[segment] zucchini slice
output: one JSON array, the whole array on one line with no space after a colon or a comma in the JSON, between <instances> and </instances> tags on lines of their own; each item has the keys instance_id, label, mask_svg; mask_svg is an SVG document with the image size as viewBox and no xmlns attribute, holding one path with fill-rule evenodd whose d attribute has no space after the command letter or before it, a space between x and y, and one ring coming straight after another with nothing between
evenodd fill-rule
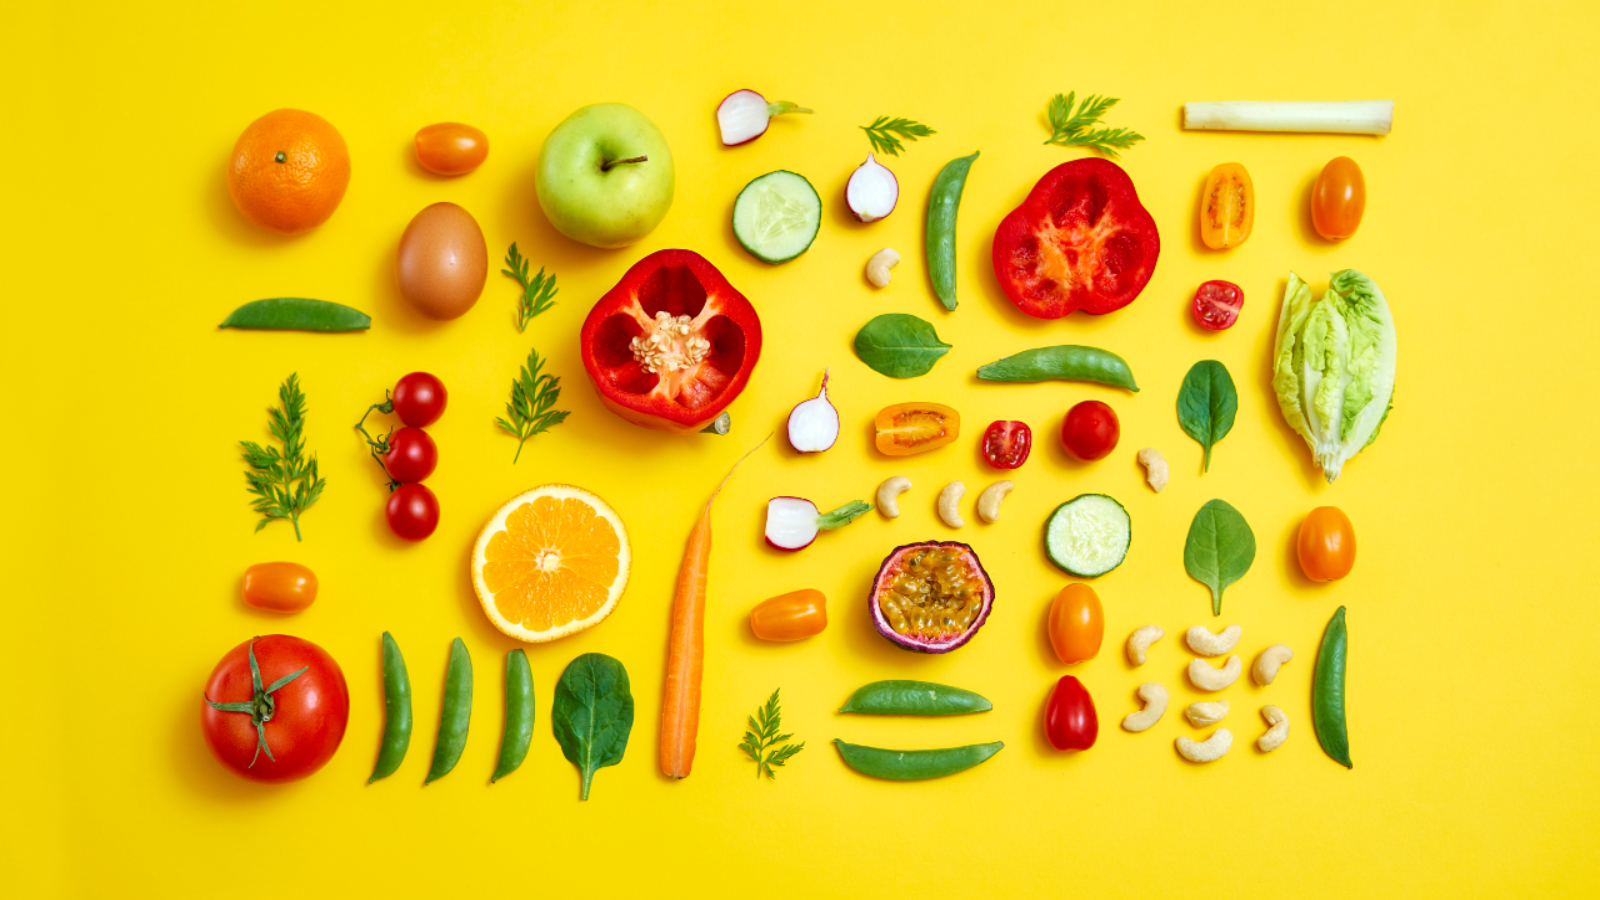
<instances>
[{"instance_id":1,"label":"zucchini slice","mask_svg":"<svg viewBox=\"0 0 1600 900\"><path fill-rule=\"evenodd\" d=\"M1059 506L1050 516L1045 526L1045 550L1052 563L1072 575L1082 577L1096 577L1110 571L1123 562L1131 542L1131 520L1125 509L1111 497L1101 494L1083 494Z\"/></svg>"}]
</instances>

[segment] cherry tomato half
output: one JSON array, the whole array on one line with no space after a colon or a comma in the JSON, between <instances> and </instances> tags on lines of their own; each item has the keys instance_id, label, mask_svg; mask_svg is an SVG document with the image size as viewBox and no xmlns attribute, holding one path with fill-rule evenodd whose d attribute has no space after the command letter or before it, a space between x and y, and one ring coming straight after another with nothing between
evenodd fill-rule
<instances>
[{"instance_id":1,"label":"cherry tomato half","mask_svg":"<svg viewBox=\"0 0 1600 900\"><path fill-rule=\"evenodd\" d=\"M1244 298L1242 289L1236 284L1223 280L1212 280L1204 283L1197 289L1192 302L1192 312L1197 323L1208 330L1219 331L1229 328L1236 323L1242 309Z\"/></svg>"},{"instance_id":2,"label":"cherry tomato half","mask_svg":"<svg viewBox=\"0 0 1600 900\"><path fill-rule=\"evenodd\" d=\"M1064 419L1061 436L1062 444L1069 455L1078 460L1087 462L1105 458L1116 448L1120 435L1120 423L1112 408L1100 401L1083 401L1072 407Z\"/></svg>"},{"instance_id":3,"label":"cherry tomato half","mask_svg":"<svg viewBox=\"0 0 1600 900\"><path fill-rule=\"evenodd\" d=\"M1052 602L1048 616L1048 634L1055 653L1063 663L1073 664L1094 658L1101 648L1104 631L1104 618L1100 600L1091 587L1082 583L1072 583L1062 590Z\"/></svg>"},{"instance_id":4,"label":"cherry tomato half","mask_svg":"<svg viewBox=\"0 0 1600 900\"><path fill-rule=\"evenodd\" d=\"M826 600L822 592L814 589L802 589L771 598L757 605L751 613L750 621L752 630L756 637L769 641L795 641L820 634L827 626Z\"/></svg>"},{"instance_id":5,"label":"cherry tomato half","mask_svg":"<svg viewBox=\"0 0 1600 900\"><path fill-rule=\"evenodd\" d=\"M1326 582L1343 578L1352 570L1356 553L1356 542L1352 524L1347 516L1337 507L1317 507L1309 513L1299 529L1296 546L1299 563L1306 576L1313 581Z\"/></svg>"},{"instance_id":6,"label":"cherry tomato half","mask_svg":"<svg viewBox=\"0 0 1600 900\"><path fill-rule=\"evenodd\" d=\"M1311 209L1314 228L1325 239L1336 241L1347 239L1357 231L1363 217L1366 200L1366 188L1363 175L1358 165L1350 158L1341 156L1333 159L1323 168L1313 186Z\"/></svg>"},{"instance_id":7,"label":"cherry tomato half","mask_svg":"<svg viewBox=\"0 0 1600 900\"><path fill-rule=\"evenodd\" d=\"M437 462L437 452L435 442L423 429L407 426L396 430L387 437L388 451L383 457L384 467L392 479L403 484L421 482L434 472Z\"/></svg>"},{"instance_id":8,"label":"cherry tomato half","mask_svg":"<svg viewBox=\"0 0 1600 900\"><path fill-rule=\"evenodd\" d=\"M418 131L415 137L415 150L419 164L428 171L444 175L459 175L472 172L487 159L488 141L484 132L469 125L446 122L427 126Z\"/></svg>"},{"instance_id":9,"label":"cherry tomato half","mask_svg":"<svg viewBox=\"0 0 1600 900\"><path fill-rule=\"evenodd\" d=\"M1059 680L1048 701L1045 722L1046 734L1051 744L1058 750L1087 750L1095 744L1098 732L1098 720L1092 699L1087 690L1076 677L1068 675Z\"/></svg>"},{"instance_id":10,"label":"cherry tomato half","mask_svg":"<svg viewBox=\"0 0 1600 900\"><path fill-rule=\"evenodd\" d=\"M1017 469L1027 460L1032 448L1031 428L1023 422L999 420L990 424L984 434L982 442L982 453L988 464L997 469Z\"/></svg>"},{"instance_id":11,"label":"cherry tomato half","mask_svg":"<svg viewBox=\"0 0 1600 900\"><path fill-rule=\"evenodd\" d=\"M436 528L439 520L439 505L433 492L421 484L406 483L392 492L387 502L385 511L387 523L396 536L409 541L420 541L430 536Z\"/></svg>"},{"instance_id":12,"label":"cherry tomato half","mask_svg":"<svg viewBox=\"0 0 1600 900\"><path fill-rule=\"evenodd\" d=\"M253 781L274 783L297 780L318 771L337 752L348 723L349 699L346 682L339 666L324 649L308 641L290 635L269 635L250 639L229 651L215 667L204 689L201 708L203 737L216 759L236 774ZM248 706L246 710L219 709L211 704Z\"/></svg>"},{"instance_id":13,"label":"cherry tomato half","mask_svg":"<svg viewBox=\"0 0 1600 900\"><path fill-rule=\"evenodd\" d=\"M954 441L959 435L960 417L957 411L947 406L931 403L901 403L884 408L875 417L875 445L878 451L888 456L907 456L944 446Z\"/></svg>"},{"instance_id":14,"label":"cherry tomato half","mask_svg":"<svg viewBox=\"0 0 1600 900\"><path fill-rule=\"evenodd\" d=\"M448 396L445 387L437 377L425 372L413 372L404 376L397 382L390 399L394 412L405 425L421 428L433 424L441 417L446 408Z\"/></svg>"},{"instance_id":15,"label":"cherry tomato half","mask_svg":"<svg viewBox=\"0 0 1600 900\"><path fill-rule=\"evenodd\" d=\"M289 613L304 610L315 601L318 590L318 577L307 567L293 562L272 562L253 565L247 569L243 582L243 599L250 606L265 610Z\"/></svg>"},{"instance_id":16,"label":"cherry tomato half","mask_svg":"<svg viewBox=\"0 0 1600 900\"><path fill-rule=\"evenodd\" d=\"M1226 249L1240 245L1248 239L1253 229L1255 199L1252 181L1246 169L1240 163L1225 163L1217 166L1209 173L1205 184L1201 207L1200 224L1202 241L1210 249Z\"/></svg>"}]
</instances>

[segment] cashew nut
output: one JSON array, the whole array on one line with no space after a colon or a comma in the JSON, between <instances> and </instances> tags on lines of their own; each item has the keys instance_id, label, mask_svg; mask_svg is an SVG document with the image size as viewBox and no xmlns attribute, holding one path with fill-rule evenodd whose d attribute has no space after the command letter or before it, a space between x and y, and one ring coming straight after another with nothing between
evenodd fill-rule
<instances>
[{"instance_id":1,"label":"cashew nut","mask_svg":"<svg viewBox=\"0 0 1600 900\"><path fill-rule=\"evenodd\" d=\"M1147 481L1155 492L1160 492L1168 482L1169 474L1168 465L1163 456L1156 449L1147 447L1140 450L1137 455L1137 461L1147 469Z\"/></svg>"},{"instance_id":2,"label":"cashew nut","mask_svg":"<svg viewBox=\"0 0 1600 900\"><path fill-rule=\"evenodd\" d=\"M1252 669L1253 679L1259 684L1265 686L1273 683L1282 665L1292 659L1294 654L1291 648L1282 644L1276 644L1268 647L1261 652L1254 662Z\"/></svg>"},{"instance_id":3,"label":"cashew nut","mask_svg":"<svg viewBox=\"0 0 1600 900\"><path fill-rule=\"evenodd\" d=\"M1222 690L1233 684L1242 673L1242 662L1238 656L1232 654L1221 669L1214 668L1201 659L1191 660L1188 669L1188 678L1199 689L1212 692Z\"/></svg>"},{"instance_id":4,"label":"cashew nut","mask_svg":"<svg viewBox=\"0 0 1600 900\"><path fill-rule=\"evenodd\" d=\"M1152 682L1143 684L1138 689L1137 694L1145 704L1141 710L1127 715L1122 722L1122 727L1129 732L1141 732L1150 728L1161 719L1168 705L1168 693L1162 684Z\"/></svg>"},{"instance_id":5,"label":"cashew nut","mask_svg":"<svg viewBox=\"0 0 1600 900\"><path fill-rule=\"evenodd\" d=\"M1126 650L1129 660L1136 666L1142 666L1146 661L1148 647L1164 636L1164 631L1159 626L1148 625L1136 629L1128 638Z\"/></svg>"},{"instance_id":6,"label":"cashew nut","mask_svg":"<svg viewBox=\"0 0 1600 900\"><path fill-rule=\"evenodd\" d=\"M1194 727L1199 728L1215 724L1227 716L1230 707L1226 700L1211 702L1194 702L1185 710L1185 716Z\"/></svg>"},{"instance_id":7,"label":"cashew nut","mask_svg":"<svg viewBox=\"0 0 1600 900\"><path fill-rule=\"evenodd\" d=\"M938 497L937 508L939 517L949 526L953 528L962 528L965 523L959 512L959 502L965 491L964 484L959 481L954 481L945 486Z\"/></svg>"},{"instance_id":8,"label":"cashew nut","mask_svg":"<svg viewBox=\"0 0 1600 900\"><path fill-rule=\"evenodd\" d=\"M1181 736L1176 739L1177 752L1188 761L1203 763L1214 761L1222 757L1231 749L1232 735L1227 728L1219 728L1212 736L1201 742L1196 742L1185 736Z\"/></svg>"},{"instance_id":9,"label":"cashew nut","mask_svg":"<svg viewBox=\"0 0 1600 900\"><path fill-rule=\"evenodd\" d=\"M1214 657L1229 653L1238 644L1242 631L1241 625L1235 624L1227 627L1220 633L1214 634L1202 626L1194 626L1187 630L1186 641L1192 650L1201 656Z\"/></svg>"},{"instance_id":10,"label":"cashew nut","mask_svg":"<svg viewBox=\"0 0 1600 900\"><path fill-rule=\"evenodd\" d=\"M892 518L899 516L897 496L912 488L911 480L903 476L894 476L881 483L876 492L876 500L878 509L887 517Z\"/></svg>"},{"instance_id":11,"label":"cashew nut","mask_svg":"<svg viewBox=\"0 0 1600 900\"><path fill-rule=\"evenodd\" d=\"M1290 727L1288 719L1281 709L1272 705L1262 706L1261 714L1270 727L1264 735L1257 740L1257 747L1264 752L1270 752L1278 748L1286 741L1289 734Z\"/></svg>"},{"instance_id":12,"label":"cashew nut","mask_svg":"<svg viewBox=\"0 0 1600 900\"><path fill-rule=\"evenodd\" d=\"M976 506L977 515L982 521L992 524L997 520L1001 503L1015 487L1014 482L1007 480L1001 480L987 487L979 497Z\"/></svg>"},{"instance_id":13,"label":"cashew nut","mask_svg":"<svg viewBox=\"0 0 1600 900\"><path fill-rule=\"evenodd\" d=\"M900 256L894 249L884 248L871 257L866 266L866 276L868 281L876 287L881 288L888 286L891 280L890 268L897 265L900 260Z\"/></svg>"}]
</instances>

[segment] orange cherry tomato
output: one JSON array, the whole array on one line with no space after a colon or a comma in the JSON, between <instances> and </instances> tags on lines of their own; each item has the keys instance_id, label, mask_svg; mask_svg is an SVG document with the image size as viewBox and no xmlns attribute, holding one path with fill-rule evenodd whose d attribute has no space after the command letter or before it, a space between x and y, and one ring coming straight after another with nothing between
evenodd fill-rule
<instances>
[{"instance_id":1,"label":"orange cherry tomato","mask_svg":"<svg viewBox=\"0 0 1600 900\"><path fill-rule=\"evenodd\" d=\"M447 122L427 126L418 131L415 137L415 150L419 164L429 171L443 175L459 175L472 172L487 159L488 141L484 132L469 125Z\"/></svg>"},{"instance_id":2,"label":"orange cherry tomato","mask_svg":"<svg viewBox=\"0 0 1600 900\"><path fill-rule=\"evenodd\" d=\"M1253 183L1246 169L1240 163L1224 163L1215 167L1207 177L1201 206L1200 225L1202 241L1209 249L1228 249L1244 243L1252 233L1255 208Z\"/></svg>"},{"instance_id":3,"label":"orange cherry tomato","mask_svg":"<svg viewBox=\"0 0 1600 900\"><path fill-rule=\"evenodd\" d=\"M1057 656L1063 663L1072 664L1092 659L1098 654L1103 640L1104 630L1103 610L1098 595L1085 583L1072 583L1062 590L1052 602L1048 616L1048 632L1051 644Z\"/></svg>"},{"instance_id":4,"label":"orange cherry tomato","mask_svg":"<svg viewBox=\"0 0 1600 900\"><path fill-rule=\"evenodd\" d=\"M796 641L820 634L827 625L826 600L822 592L814 589L802 589L771 598L757 605L751 613L751 628L756 637L770 641Z\"/></svg>"},{"instance_id":5,"label":"orange cherry tomato","mask_svg":"<svg viewBox=\"0 0 1600 900\"><path fill-rule=\"evenodd\" d=\"M274 562L254 565L247 569L243 583L243 599L250 606L271 611L289 613L301 611L310 606L316 598L318 587L317 577L307 566L289 562Z\"/></svg>"},{"instance_id":6,"label":"orange cherry tomato","mask_svg":"<svg viewBox=\"0 0 1600 900\"><path fill-rule=\"evenodd\" d=\"M1357 231L1363 217L1366 200L1366 189L1364 177L1358 165L1350 158L1341 156L1333 159L1323 168L1313 186L1311 203L1313 224L1319 235L1328 240L1337 241L1349 238Z\"/></svg>"},{"instance_id":7,"label":"orange cherry tomato","mask_svg":"<svg viewBox=\"0 0 1600 900\"><path fill-rule=\"evenodd\" d=\"M957 411L947 406L933 403L901 403L884 408L875 417L875 444L879 452L889 456L906 456L942 447L956 440L959 435L960 417Z\"/></svg>"},{"instance_id":8,"label":"orange cherry tomato","mask_svg":"<svg viewBox=\"0 0 1600 900\"><path fill-rule=\"evenodd\" d=\"M1326 582L1343 578L1352 570L1356 553L1356 542L1352 524L1347 516L1337 507L1319 507L1312 510L1301 524L1297 540L1297 554L1300 565L1306 576L1313 581Z\"/></svg>"}]
</instances>

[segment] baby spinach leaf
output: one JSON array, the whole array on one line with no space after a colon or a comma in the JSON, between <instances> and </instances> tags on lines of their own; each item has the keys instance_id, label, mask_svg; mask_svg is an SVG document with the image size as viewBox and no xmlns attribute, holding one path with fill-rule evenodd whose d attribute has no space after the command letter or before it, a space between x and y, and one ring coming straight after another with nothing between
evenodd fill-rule
<instances>
[{"instance_id":1,"label":"baby spinach leaf","mask_svg":"<svg viewBox=\"0 0 1600 900\"><path fill-rule=\"evenodd\" d=\"M588 800L593 774L598 768L616 765L623 757L633 722L634 706L626 670L618 660L604 654L586 653L573 660L563 673L555 689L552 716L553 731L566 759L578 767L581 774L581 800Z\"/></svg>"},{"instance_id":2,"label":"baby spinach leaf","mask_svg":"<svg viewBox=\"0 0 1600 900\"><path fill-rule=\"evenodd\" d=\"M890 377L909 378L926 374L938 360L950 350L952 345L941 342L933 326L928 322L910 314L890 313L877 316L860 329L855 340L855 350L859 358L872 369Z\"/></svg>"},{"instance_id":3,"label":"baby spinach leaf","mask_svg":"<svg viewBox=\"0 0 1600 900\"><path fill-rule=\"evenodd\" d=\"M1226 436L1233 426L1237 410L1238 398L1233 380L1223 363L1213 360L1205 360L1195 364L1188 372L1181 387L1177 405L1180 424L1184 431L1204 447L1203 471L1208 471L1211 448Z\"/></svg>"},{"instance_id":4,"label":"baby spinach leaf","mask_svg":"<svg viewBox=\"0 0 1600 900\"><path fill-rule=\"evenodd\" d=\"M1201 507L1191 523L1184 551L1184 564L1189 575L1210 588L1213 600L1213 615L1220 615L1223 590L1247 573L1255 558L1256 544L1253 532L1244 518L1234 507L1221 499L1213 499Z\"/></svg>"}]
</instances>

